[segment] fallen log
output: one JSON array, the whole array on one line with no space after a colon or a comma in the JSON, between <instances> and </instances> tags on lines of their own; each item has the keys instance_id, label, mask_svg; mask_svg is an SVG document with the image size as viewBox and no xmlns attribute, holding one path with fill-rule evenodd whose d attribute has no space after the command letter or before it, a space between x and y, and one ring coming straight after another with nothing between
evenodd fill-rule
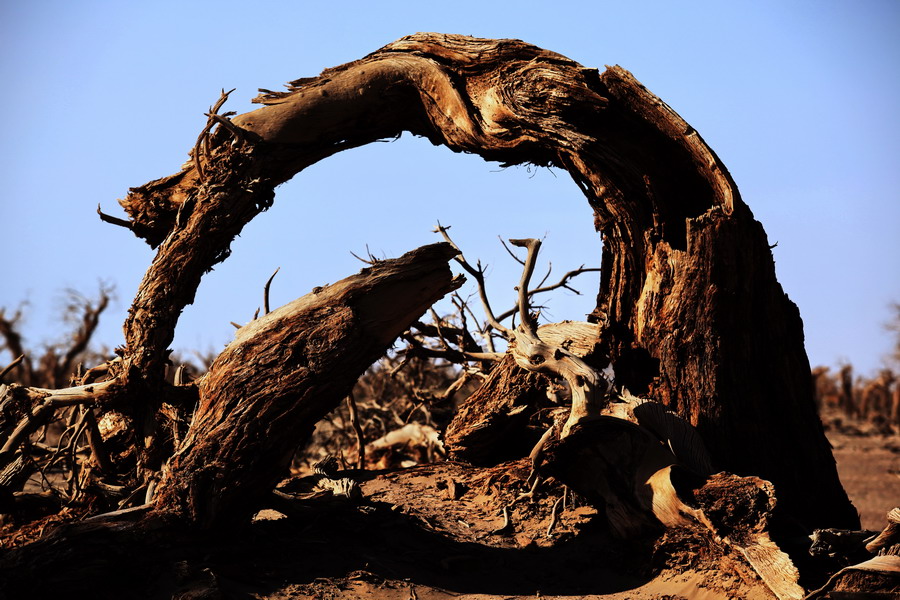
<instances>
[{"instance_id":1,"label":"fallen log","mask_svg":"<svg viewBox=\"0 0 900 600\"><path fill-rule=\"evenodd\" d=\"M200 400L187 436L167 464L154 501L155 511L175 512L201 528L249 516L259 498L268 493L283 474L295 449L309 437L316 422L343 401L361 374L389 348L392 342L439 298L460 286L465 278L453 276L447 262L456 252L450 245L442 243L419 248L397 259L380 261L353 276L320 288L238 329L235 339L219 356L198 385Z\"/></svg>"}]
</instances>

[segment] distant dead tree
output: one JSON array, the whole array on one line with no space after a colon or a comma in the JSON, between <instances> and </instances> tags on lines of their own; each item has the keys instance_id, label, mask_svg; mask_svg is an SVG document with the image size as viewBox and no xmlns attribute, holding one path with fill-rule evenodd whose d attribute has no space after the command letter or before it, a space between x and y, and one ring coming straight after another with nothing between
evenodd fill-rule
<instances>
[{"instance_id":1,"label":"distant dead tree","mask_svg":"<svg viewBox=\"0 0 900 600\"><path fill-rule=\"evenodd\" d=\"M841 396L833 379L829 375L829 368L824 366L820 366L813 369L812 373L815 389L816 404L820 411L824 408L835 408L839 406L841 400Z\"/></svg>"},{"instance_id":2,"label":"distant dead tree","mask_svg":"<svg viewBox=\"0 0 900 600\"><path fill-rule=\"evenodd\" d=\"M0 383L15 383L25 386L52 388L63 387L70 384L70 379L79 363L91 364L104 361L106 357L91 348L90 343L101 316L108 306L113 294L112 287L101 284L96 300L89 298L74 290L67 290L61 312L64 322L76 325L68 337L50 343L42 350L27 349L21 333L20 326L23 316L23 309L19 308L8 317L5 309L0 308L0 350L6 350L13 359L0 373Z\"/></svg>"},{"instance_id":3,"label":"distant dead tree","mask_svg":"<svg viewBox=\"0 0 900 600\"><path fill-rule=\"evenodd\" d=\"M891 305L892 317L885 325L886 329L894 334L895 338L894 346L892 354L890 358L900 367L900 302L893 302Z\"/></svg>"},{"instance_id":4,"label":"distant dead tree","mask_svg":"<svg viewBox=\"0 0 900 600\"><path fill-rule=\"evenodd\" d=\"M860 394L860 412L862 417L866 418L876 415L889 415L891 410L891 386L895 379L893 374L890 369L882 369L877 377L869 381L861 388Z\"/></svg>"},{"instance_id":5,"label":"distant dead tree","mask_svg":"<svg viewBox=\"0 0 900 600\"><path fill-rule=\"evenodd\" d=\"M853 367L850 363L842 365L840 372L840 389L839 406L847 415L858 416L859 414L858 404L854 390L853 373Z\"/></svg>"},{"instance_id":6,"label":"distant dead tree","mask_svg":"<svg viewBox=\"0 0 900 600\"><path fill-rule=\"evenodd\" d=\"M586 197L604 241L602 248L584 248L585 263L601 258L601 280L590 322L572 325L563 332L541 331L532 316L529 284L539 243L531 239L513 241L527 252L516 304L517 326L504 325L488 310L491 327L509 340L509 349L460 411L447 435L468 449L480 418L512 400L507 439L524 439L515 416L533 410L533 397L547 394L546 376L567 381L573 404L544 445L526 444L545 454L554 476L602 503L624 533L632 525L700 523L714 540L737 527L747 531L745 551L778 550L767 536L767 516L775 504L803 530L826 526L856 528L859 520L838 479L833 457L817 416L799 312L776 280L770 244L722 163L693 128L620 66L601 72L518 40L487 40L453 35L415 34L360 59L290 83L286 92L262 91L258 110L239 115L222 111L227 92L211 107L188 161L179 172L132 189L121 202L128 220L101 214L103 220L125 227L158 251L135 295L124 326L125 341L116 359L94 368L77 386L57 390L15 385L3 389L0 470L12 468L29 450L29 437L64 407L85 406L117 422L93 437L88 474L99 510L141 505L131 531L151 530L173 521L202 529L245 523L284 472L298 443L308 437L319 420L347 397L359 377L438 300L463 284L447 264L461 253L450 241L419 248L397 259L375 261L356 275L320 288L245 325L197 381L165 379L169 350L181 311L193 301L203 275L230 255L230 244L252 218L272 206L275 188L305 168L340 151L409 132L451 149L507 164L554 166L567 171ZM641 411L694 437L709 453L687 453L666 467L669 451L648 427L601 412L614 409L639 422ZM678 464L702 477L693 494L701 508L688 506L669 475ZM723 501L754 498L748 521L716 522ZM104 463L117 436L129 441L131 452ZM481 445L480 461L497 461L496 447ZM796 583L787 578L783 597L798 597ZM625 398L627 407L609 407L614 392ZM611 446L622 468L609 464Z\"/></svg>"}]
</instances>

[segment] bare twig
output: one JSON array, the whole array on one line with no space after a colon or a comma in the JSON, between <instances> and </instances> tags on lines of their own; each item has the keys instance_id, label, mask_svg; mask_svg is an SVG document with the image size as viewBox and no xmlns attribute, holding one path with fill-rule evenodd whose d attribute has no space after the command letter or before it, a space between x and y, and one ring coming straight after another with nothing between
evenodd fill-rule
<instances>
[{"instance_id":1,"label":"bare twig","mask_svg":"<svg viewBox=\"0 0 900 600\"><path fill-rule=\"evenodd\" d=\"M407 354L398 364L389 371L389 377L394 378L409 362L411 357Z\"/></svg>"},{"instance_id":2,"label":"bare twig","mask_svg":"<svg viewBox=\"0 0 900 600\"><path fill-rule=\"evenodd\" d=\"M93 458L97 465L103 472L108 473L112 472L112 464L110 461L108 453L104 446L102 437L100 433L97 421L92 409L87 409L85 416L85 420L87 425L87 436Z\"/></svg>"},{"instance_id":3,"label":"bare twig","mask_svg":"<svg viewBox=\"0 0 900 600\"><path fill-rule=\"evenodd\" d=\"M0 372L0 383L4 382L4 377L22 363L24 358L24 354L20 354L17 358Z\"/></svg>"},{"instance_id":4,"label":"bare twig","mask_svg":"<svg viewBox=\"0 0 900 600\"><path fill-rule=\"evenodd\" d=\"M476 361L480 362L489 361L495 362L501 360L506 354L495 352L468 352L452 349L444 350L424 347L414 338L405 335L403 339L411 343L411 346L405 350L406 356L410 357L431 358L440 358L452 363L457 364Z\"/></svg>"},{"instance_id":5,"label":"bare twig","mask_svg":"<svg viewBox=\"0 0 900 600\"><path fill-rule=\"evenodd\" d=\"M371 265L377 264L380 260L372 254L369 248L368 244L366 244L366 252L369 259L364 259L359 256L351 251L350 254L355 258L366 264Z\"/></svg>"},{"instance_id":6,"label":"bare twig","mask_svg":"<svg viewBox=\"0 0 900 600\"><path fill-rule=\"evenodd\" d=\"M512 258L521 265L524 266L525 262L521 259L507 246L506 242L503 238L499 235L497 236L503 247Z\"/></svg>"},{"instance_id":7,"label":"bare twig","mask_svg":"<svg viewBox=\"0 0 900 600\"><path fill-rule=\"evenodd\" d=\"M82 406L80 411L78 420L75 431L71 438L67 448L68 452L68 466L69 476L67 480L67 492L71 500L75 500L80 495L81 491L79 468L77 457L79 451L78 442L81 437L85 432L88 426L86 420L89 409Z\"/></svg>"},{"instance_id":8,"label":"bare twig","mask_svg":"<svg viewBox=\"0 0 900 600\"><path fill-rule=\"evenodd\" d=\"M583 265L577 269L570 271L563 275L559 282L548 286L543 286L543 281L540 286L528 292L530 296L551 291L562 287L576 294L580 295L579 291L567 285L571 279L581 274L589 272L598 272L602 270L599 268L585 268Z\"/></svg>"},{"instance_id":9,"label":"bare twig","mask_svg":"<svg viewBox=\"0 0 900 600\"><path fill-rule=\"evenodd\" d=\"M539 288L544 285L551 274L552 272L552 262L548 261L548 265L546 274L544 276L538 284L537 287ZM530 296L532 292L529 292L529 296Z\"/></svg>"},{"instance_id":10,"label":"bare twig","mask_svg":"<svg viewBox=\"0 0 900 600\"><path fill-rule=\"evenodd\" d=\"M271 311L270 310L269 298L270 286L274 278L280 270L279 266L273 273L267 281L264 287L264 314L268 315Z\"/></svg>"},{"instance_id":11,"label":"bare twig","mask_svg":"<svg viewBox=\"0 0 900 600\"><path fill-rule=\"evenodd\" d=\"M443 392L435 397L439 400L445 400L452 397L472 376L468 370L464 369L463 368L461 376L454 381L444 392Z\"/></svg>"},{"instance_id":12,"label":"bare twig","mask_svg":"<svg viewBox=\"0 0 900 600\"><path fill-rule=\"evenodd\" d=\"M431 314L433 321L433 325L435 329L437 336L438 341L445 350L449 350L450 346L445 337L442 328L442 322L440 318L437 314L433 307L429 307L429 313Z\"/></svg>"},{"instance_id":13,"label":"bare twig","mask_svg":"<svg viewBox=\"0 0 900 600\"><path fill-rule=\"evenodd\" d=\"M513 501L513 505L523 499L533 499L535 493L537 488L541 482L541 477L535 470L529 474L529 478L526 480L526 484L530 483L529 491L521 494Z\"/></svg>"},{"instance_id":14,"label":"bare twig","mask_svg":"<svg viewBox=\"0 0 900 600\"><path fill-rule=\"evenodd\" d=\"M375 260L370 260L364 259L352 251L350 251L350 253L353 257L362 262L369 265L373 265L375 264Z\"/></svg>"},{"instance_id":15,"label":"bare twig","mask_svg":"<svg viewBox=\"0 0 900 600\"><path fill-rule=\"evenodd\" d=\"M205 181L206 175L202 165L202 160L201 156L204 150L209 153L209 134L211 130L218 122L216 118L218 111L224 104L234 89L226 93L223 88L220 98L214 106L210 107L209 113L204 113L208 118L206 125L199 135L193 149L192 158L198 177L201 182Z\"/></svg>"},{"instance_id":16,"label":"bare twig","mask_svg":"<svg viewBox=\"0 0 900 600\"><path fill-rule=\"evenodd\" d=\"M122 219L103 213L101 209L101 205L98 203L97 213L102 221L108 223L128 229L133 231L133 223L130 221Z\"/></svg>"},{"instance_id":17,"label":"bare twig","mask_svg":"<svg viewBox=\"0 0 900 600\"><path fill-rule=\"evenodd\" d=\"M511 521L508 506L504 506L502 512L504 520L503 525L492 532L496 534L505 532L511 529Z\"/></svg>"},{"instance_id":18,"label":"bare twig","mask_svg":"<svg viewBox=\"0 0 900 600\"><path fill-rule=\"evenodd\" d=\"M529 301L535 295L552 291L559 288L564 288L578 295L582 294L578 290L568 285L569 281L578 275L589 272L599 272L601 268L586 268L582 266L577 269L567 272L557 283L542 287L538 287L528 291ZM517 305L509 309L497 316L497 319L501 322L518 312L519 308L517 303Z\"/></svg>"},{"instance_id":19,"label":"bare twig","mask_svg":"<svg viewBox=\"0 0 900 600\"><path fill-rule=\"evenodd\" d=\"M476 280L482 305L489 324L495 329L505 335L510 334L509 330L498 321L494 316L486 291L484 275L484 271L479 260L477 263L477 268L472 266L465 258L460 249L450 237L448 233L449 227L444 227L439 223L434 231L439 234L460 253L453 259Z\"/></svg>"},{"instance_id":20,"label":"bare twig","mask_svg":"<svg viewBox=\"0 0 900 600\"><path fill-rule=\"evenodd\" d=\"M477 329L478 334L483 338L489 352L496 352L491 333L489 327L479 327ZM454 298L459 301L461 308L460 313L464 319L466 310L477 324L479 320L472 310L468 305L467 301L462 298L458 293L454 293ZM499 321L504 320L501 317Z\"/></svg>"},{"instance_id":21,"label":"bare twig","mask_svg":"<svg viewBox=\"0 0 900 600\"><path fill-rule=\"evenodd\" d=\"M356 435L357 441L357 456L356 469L365 470L365 447L363 431L359 421L358 410L352 391L347 397L347 403L351 425Z\"/></svg>"},{"instance_id":22,"label":"bare twig","mask_svg":"<svg viewBox=\"0 0 900 600\"><path fill-rule=\"evenodd\" d=\"M539 250L541 246L541 241L533 238L526 239L509 239L510 243L518 247L526 248L528 252L519 285L517 286L518 296L518 305L521 321L521 325L526 333L536 338L536 327L529 310L529 302L528 285L534 270Z\"/></svg>"},{"instance_id":23,"label":"bare twig","mask_svg":"<svg viewBox=\"0 0 900 600\"><path fill-rule=\"evenodd\" d=\"M565 492L561 497L557 499L552 508L550 522L548 526L547 530L545 534L546 537L551 537L554 529L557 523L559 510L565 499Z\"/></svg>"}]
</instances>

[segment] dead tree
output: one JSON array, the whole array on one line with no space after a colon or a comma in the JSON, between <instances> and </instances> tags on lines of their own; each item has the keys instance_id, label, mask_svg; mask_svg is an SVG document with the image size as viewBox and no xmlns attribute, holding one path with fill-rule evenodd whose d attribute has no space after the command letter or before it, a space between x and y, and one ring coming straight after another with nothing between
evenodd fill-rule
<instances>
[{"instance_id":1,"label":"dead tree","mask_svg":"<svg viewBox=\"0 0 900 600\"><path fill-rule=\"evenodd\" d=\"M257 466L252 426L228 427L247 408L282 396L271 379L282 367L278 358L256 365L251 387L255 399L247 399L228 384L228 375L243 377L237 355L242 345L264 354L270 350L246 332L217 361L207 379L199 385L171 386L163 379L169 348L181 310L191 302L203 275L228 256L230 243L248 221L273 204L274 188L304 168L335 153L407 131L453 149L507 164L530 163L563 168L575 179L592 207L604 247L584 252L602 254L602 279L593 316L604 332L597 339L617 374L611 385L652 396L697 428L719 469L772 480L781 506L807 526L856 526L858 520L838 480L834 462L816 414L799 313L778 284L768 241L723 165L694 129L624 70L615 66L602 73L518 40L485 40L453 35L417 34L393 43L361 59L291 83L287 92L265 92L256 100L263 108L244 114L220 113L227 93L212 107L187 163L180 172L133 189L121 203L130 219L100 216L126 228L158 250L129 310L119 361L109 365L101 383L66 392L10 390L17 402L83 402L124 412L140 446L127 486L149 488L162 476L155 506L205 525L229 519L245 505L239 496L213 503L207 495L242 486L228 471L247 474ZM201 405L183 443L173 448L168 415L191 406L199 397ZM527 327L514 335L528 362L558 360L545 352ZM343 347L323 333L321 360L341 364ZM564 375L581 388L589 372L573 362ZM453 286L442 278L422 299L430 301ZM316 411L273 424L307 425ZM274 443L261 460L276 461L286 444ZM283 401L296 401L306 383L297 383ZM15 460L15 444L8 440L2 460ZM40 414L22 422L22 433L35 426ZM272 320L264 318L249 331L258 333ZM586 391L579 403L590 407L595 398ZM377 340L384 347L393 324ZM192 469L208 459L212 469ZM270 435L297 435L274 429ZM198 435L214 437L209 446ZM341 387L338 402L350 389Z\"/></svg>"}]
</instances>

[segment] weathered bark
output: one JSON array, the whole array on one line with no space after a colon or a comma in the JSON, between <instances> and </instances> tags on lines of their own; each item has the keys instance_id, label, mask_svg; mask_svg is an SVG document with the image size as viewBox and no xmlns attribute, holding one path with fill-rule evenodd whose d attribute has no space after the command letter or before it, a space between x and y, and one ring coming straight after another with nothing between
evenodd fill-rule
<instances>
[{"instance_id":1,"label":"weathered bark","mask_svg":"<svg viewBox=\"0 0 900 600\"><path fill-rule=\"evenodd\" d=\"M381 261L355 275L315 291L256 320L239 330L234 341L221 353L199 384L200 402L185 440L168 464L155 501L157 510L174 511L201 526L245 517L284 474L295 449L309 437L316 423L344 399L362 373L390 347L391 343L438 299L460 286L464 278L454 278L446 262L457 252L445 243L423 247L397 259Z\"/></svg>"},{"instance_id":2,"label":"weathered bark","mask_svg":"<svg viewBox=\"0 0 900 600\"><path fill-rule=\"evenodd\" d=\"M489 160L559 166L569 172L594 207L596 227L603 233L602 276L595 316L606 324L603 342L616 367L617 383L638 394L648 392L698 428L719 468L773 480L782 506L808 526L855 526L858 520L838 480L833 458L814 410L812 386L799 315L775 279L773 261L764 232L742 200L728 172L702 138L672 110L618 66L599 74L559 55L515 40L482 40L459 36L417 34L400 40L359 60L292 83L287 93L266 93L258 99L265 107L231 119L210 117L215 130L201 139L183 172L136 189L123 202L135 233L161 249L145 278L126 324L126 370L141 402L153 403L154 389L179 312L191 300L202 273L227 256L229 243L247 221L270 205L273 188L310 164L341 150L409 131L456 150L476 153Z\"/></svg>"}]
</instances>

